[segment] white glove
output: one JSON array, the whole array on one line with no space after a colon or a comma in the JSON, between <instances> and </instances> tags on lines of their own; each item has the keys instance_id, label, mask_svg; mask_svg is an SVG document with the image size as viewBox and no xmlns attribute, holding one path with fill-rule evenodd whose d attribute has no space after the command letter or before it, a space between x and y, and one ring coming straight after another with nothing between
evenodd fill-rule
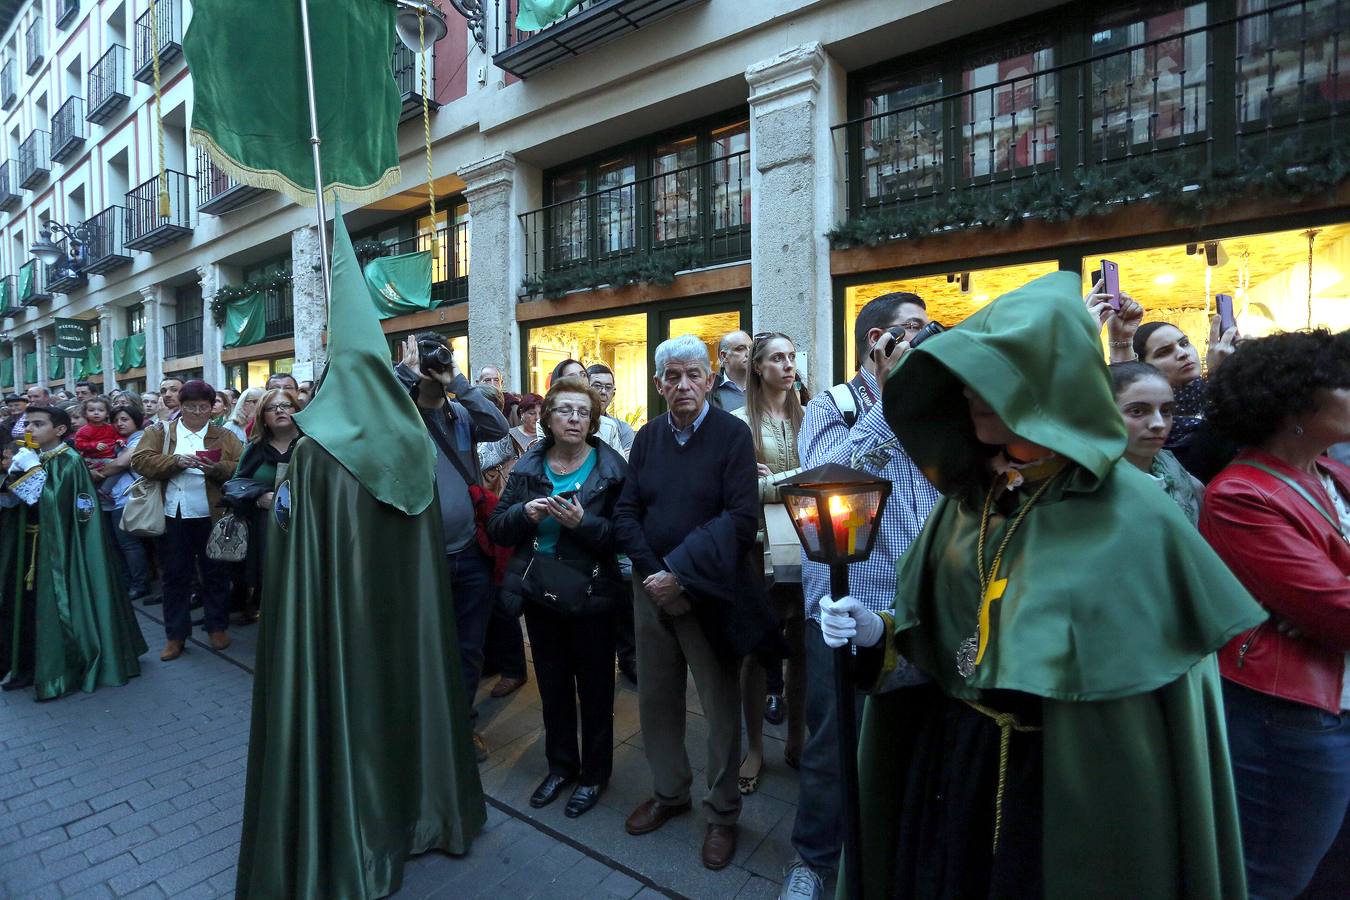
<instances>
[{"instance_id":1,"label":"white glove","mask_svg":"<svg viewBox=\"0 0 1350 900\"><path fill-rule=\"evenodd\" d=\"M41 465L41 459L37 452L27 447L23 447L16 452L8 472L13 473L23 473Z\"/></svg>"},{"instance_id":2,"label":"white glove","mask_svg":"<svg viewBox=\"0 0 1350 900\"><path fill-rule=\"evenodd\" d=\"M851 641L859 647L872 647L881 640L884 630L884 621L879 615L867 609L861 602L850 596L834 600L827 595L820 599L820 625L825 643L832 648L839 648Z\"/></svg>"}]
</instances>

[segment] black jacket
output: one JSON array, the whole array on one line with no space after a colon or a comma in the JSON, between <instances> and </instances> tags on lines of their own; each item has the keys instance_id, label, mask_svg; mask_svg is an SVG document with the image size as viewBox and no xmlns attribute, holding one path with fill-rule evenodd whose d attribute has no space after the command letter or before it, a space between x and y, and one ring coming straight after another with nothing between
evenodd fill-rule
<instances>
[{"instance_id":1,"label":"black jacket","mask_svg":"<svg viewBox=\"0 0 1350 900\"><path fill-rule=\"evenodd\" d=\"M576 563L579 569L600 568L600 576L594 587L595 592L618 599L627 595L627 589L619 570L616 541L612 521L613 513L627 475L627 464L621 455L593 436L586 440L597 452L596 465L578 492L577 498L584 508L582 522L575 528L562 528L558 539L557 559ZM547 434L518 460L510 475L502 497L486 524L487 533L495 544L515 548L500 590L507 594L520 596L522 578L533 556L536 527L525 513L525 503L551 494L554 486L545 471L545 453L554 443L552 436Z\"/></svg>"}]
</instances>

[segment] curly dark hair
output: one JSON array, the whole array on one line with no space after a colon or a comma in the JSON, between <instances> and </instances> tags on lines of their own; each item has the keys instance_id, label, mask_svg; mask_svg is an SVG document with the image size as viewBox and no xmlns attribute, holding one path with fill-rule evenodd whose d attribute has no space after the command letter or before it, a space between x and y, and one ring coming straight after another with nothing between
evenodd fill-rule
<instances>
[{"instance_id":1,"label":"curly dark hair","mask_svg":"<svg viewBox=\"0 0 1350 900\"><path fill-rule=\"evenodd\" d=\"M1288 423L1289 418L1312 412L1316 406L1316 396L1319 391L1350 388L1350 332L1333 333L1324 329L1287 332L1241 342L1233 355L1211 373L1207 382L1207 416L1212 426L1220 435L1241 446L1260 445Z\"/></svg>"}]
</instances>

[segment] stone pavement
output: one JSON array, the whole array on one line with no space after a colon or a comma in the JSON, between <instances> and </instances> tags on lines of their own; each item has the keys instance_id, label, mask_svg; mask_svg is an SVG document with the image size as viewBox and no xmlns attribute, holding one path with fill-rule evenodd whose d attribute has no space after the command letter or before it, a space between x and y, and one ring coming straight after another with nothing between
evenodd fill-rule
<instances>
[{"instance_id":1,"label":"stone pavement","mask_svg":"<svg viewBox=\"0 0 1350 900\"><path fill-rule=\"evenodd\" d=\"M142 658L143 674L128 685L37 704L30 690L0 694L0 898L217 897L232 896L240 828L251 699L254 629L233 629L234 646L218 655L198 639L176 663L162 664L157 658L164 639L156 605L137 609L150 651ZM615 699L616 769L599 806L575 821L564 818L561 801L543 810L531 810L526 799L544 773L543 732L534 682L502 701L486 698L494 679L487 679L479 702L480 726L493 753L481 769L489 801L487 829L463 859L432 852L409 861L398 897L605 898L766 898L775 896L791 851L789 840L796 800L796 779L782 763L782 728L766 728L768 762L759 792L745 802L738 851L733 865L716 874L701 867L698 856L704 827L696 811L643 838L627 836L622 821L651 787L637 722L636 693L622 682ZM687 743L695 770L694 799L700 795L705 724L691 686Z\"/></svg>"}]
</instances>

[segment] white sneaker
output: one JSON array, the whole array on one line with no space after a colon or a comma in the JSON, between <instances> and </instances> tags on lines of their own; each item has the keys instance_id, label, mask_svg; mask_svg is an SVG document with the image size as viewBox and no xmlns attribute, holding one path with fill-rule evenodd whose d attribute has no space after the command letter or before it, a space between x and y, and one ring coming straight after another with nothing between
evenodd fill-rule
<instances>
[{"instance_id":1,"label":"white sneaker","mask_svg":"<svg viewBox=\"0 0 1350 900\"><path fill-rule=\"evenodd\" d=\"M823 889L823 882L820 876L804 861L797 859L787 871L785 880L779 894L779 900L820 900Z\"/></svg>"}]
</instances>

